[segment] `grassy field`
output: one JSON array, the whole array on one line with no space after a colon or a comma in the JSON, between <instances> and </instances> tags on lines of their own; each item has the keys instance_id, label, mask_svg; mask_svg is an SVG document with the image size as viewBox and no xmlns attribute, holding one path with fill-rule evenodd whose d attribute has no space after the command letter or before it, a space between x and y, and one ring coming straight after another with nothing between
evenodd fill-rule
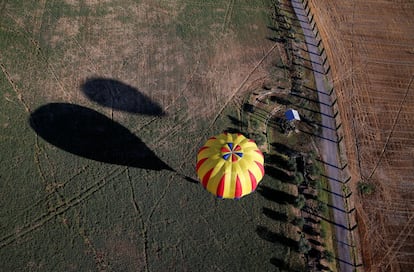
<instances>
[{"instance_id":1,"label":"grassy field","mask_svg":"<svg viewBox=\"0 0 414 272\"><path fill-rule=\"evenodd\" d=\"M298 227L290 222L296 195L295 186L268 174L257 192L238 201L222 201L207 193L197 181L194 169L196 152L208 137L230 128L239 129L243 98L266 81L270 71L279 71L278 82L287 81L285 68L275 66L273 62L281 58L273 41L267 39L273 35L272 1L92 1L0 1L0 152L0 270L7 271L241 271L303 270L304 261L298 249ZM276 196L283 196L290 201L280 202ZM290 214L289 220L279 220Z\"/></svg>"}]
</instances>

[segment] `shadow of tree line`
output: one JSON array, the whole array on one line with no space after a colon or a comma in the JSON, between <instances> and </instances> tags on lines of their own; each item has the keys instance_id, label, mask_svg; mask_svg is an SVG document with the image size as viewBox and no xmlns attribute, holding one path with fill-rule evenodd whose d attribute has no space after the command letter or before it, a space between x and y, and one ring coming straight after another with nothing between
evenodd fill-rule
<instances>
[{"instance_id":1,"label":"shadow of tree line","mask_svg":"<svg viewBox=\"0 0 414 272\"><path fill-rule=\"evenodd\" d=\"M280 244L289 248L293 251L304 256L307 264L311 263L315 260L320 260L325 257L327 253L323 249L323 245L317 237L321 236L320 230L317 227L320 221L312 218L307 218L297 217L286 210L285 212L271 209L267 207L263 207L262 211L264 216L272 220L278 221L283 224L290 224L297 227L297 232L301 234L300 240L296 240L286 236L282 233L275 232L263 226L257 226L256 232L259 237L267 241ZM266 174L282 183L300 186L304 180L302 179L297 179L297 174L303 175L308 170L303 155L297 151L284 144L278 143L271 143L272 154L266 154ZM281 189L273 188L269 186L261 185L257 190L264 198L277 204L302 209L306 204L307 199L311 199L315 196L301 192L297 197ZM291 271L301 271L301 269L296 269L295 264L288 258L281 257L276 255L270 259L271 263L280 269ZM314 264L317 269L323 270L330 269L317 261Z\"/></svg>"}]
</instances>

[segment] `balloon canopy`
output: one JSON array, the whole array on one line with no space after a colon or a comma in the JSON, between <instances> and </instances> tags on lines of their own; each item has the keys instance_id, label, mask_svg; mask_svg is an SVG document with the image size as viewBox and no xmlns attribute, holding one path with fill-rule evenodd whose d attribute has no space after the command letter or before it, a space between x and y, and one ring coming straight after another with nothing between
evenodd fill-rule
<instances>
[{"instance_id":1,"label":"balloon canopy","mask_svg":"<svg viewBox=\"0 0 414 272\"><path fill-rule=\"evenodd\" d=\"M196 168L197 174L202 184L208 191L221 198L226 198L237 199L254 191L264 175L264 157L254 141L240 134L222 133L209 139L199 151L197 155L197 163Z\"/></svg>"}]
</instances>

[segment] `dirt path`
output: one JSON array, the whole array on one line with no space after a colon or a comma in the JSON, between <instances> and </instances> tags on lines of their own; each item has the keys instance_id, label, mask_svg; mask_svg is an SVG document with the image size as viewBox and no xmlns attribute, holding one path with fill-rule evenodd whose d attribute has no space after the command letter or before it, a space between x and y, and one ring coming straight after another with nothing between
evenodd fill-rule
<instances>
[{"instance_id":1,"label":"dirt path","mask_svg":"<svg viewBox=\"0 0 414 272\"><path fill-rule=\"evenodd\" d=\"M353 244L349 239L349 227L344 201L342 189L342 185L339 181L341 168L339 160L338 146L337 145L338 140L335 128L336 126L332 104L331 98L325 84L325 70L321 63L323 63L318 47L316 46L317 42L302 3L298 1L292 0L291 2L304 33L310 59L314 73L320 106L320 110L322 119L322 137L321 141L322 159L325 164L326 174L329 178L331 192L332 206L334 206L333 213L335 225L336 244L338 252L338 259L341 271L353 271L354 267L349 245Z\"/></svg>"}]
</instances>

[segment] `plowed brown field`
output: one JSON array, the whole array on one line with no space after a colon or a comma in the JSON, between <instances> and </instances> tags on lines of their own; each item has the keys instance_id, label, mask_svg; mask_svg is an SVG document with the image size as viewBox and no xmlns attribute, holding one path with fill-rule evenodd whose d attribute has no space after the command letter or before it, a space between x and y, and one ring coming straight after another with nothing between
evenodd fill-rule
<instances>
[{"instance_id":1,"label":"plowed brown field","mask_svg":"<svg viewBox=\"0 0 414 272\"><path fill-rule=\"evenodd\" d=\"M375 192L371 195L358 195L355 202L361 240L364 265L366 271L413 271L414 265L414 95L414 2L410 0L379 1L355 0L351 1L311 0L309 5L316 21L331 67L333 83L337 95L350 170L352 174L352 186L355 193L357 183L361 181L374 184Z\"/></svg>"}]
</instances>

